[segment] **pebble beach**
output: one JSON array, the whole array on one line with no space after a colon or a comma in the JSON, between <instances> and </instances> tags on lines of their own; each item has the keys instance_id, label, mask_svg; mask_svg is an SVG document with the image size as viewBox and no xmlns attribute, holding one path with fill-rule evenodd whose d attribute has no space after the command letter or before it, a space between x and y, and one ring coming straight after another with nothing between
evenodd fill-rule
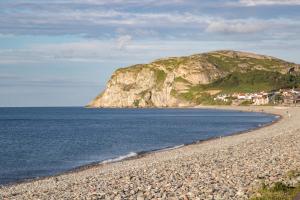
<instances>
[{"instance_id":1,"label":"pebble beach","mask_svg":"<svg viewBox=\"0 0 300 200\"><path fill-rule=\"evenodd\" d=\"M170 150L155 152L114 163L97 164L59 175L0 187L0 200L5 199L135 199L139 200L154 199L216 199L248 199L263 182L270 183L285 180L287 172L300 169L300 107L254 107L209 107L213 108L232 109L236 110L266 112L282 116L277 122L258 129L243 133L197 143Z\"/></svg>"}]
</instances>

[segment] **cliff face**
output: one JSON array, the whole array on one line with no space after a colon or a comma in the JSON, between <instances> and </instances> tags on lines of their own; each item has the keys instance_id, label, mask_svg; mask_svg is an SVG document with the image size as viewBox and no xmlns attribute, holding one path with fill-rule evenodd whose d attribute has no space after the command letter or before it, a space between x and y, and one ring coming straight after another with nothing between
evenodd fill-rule
<instances>
[{"instance_id":1,"label":"cliff face","mask_svg":"<svg viewBox=\"0 0 300 200\"><path fill-rule=\"evenodd\" d=\"M271 57L242 52L230 51L218 51L208 53L200 54L184 57L175 57L157 60L148 64L142 64L120 69L114 72L111 78L107 84L106 89L87 106L92 107L178 107L191 106L199 103L194 99L198 99L205 94L214 95L222 91L218 88L208 89L203 89L202 86L209 85L228 76L233 73L248 73L252 71L259 71L276 72L281 74L294 73L298 73L300 69L299 65L287 62Z\"/></svg>"}]
</instances>

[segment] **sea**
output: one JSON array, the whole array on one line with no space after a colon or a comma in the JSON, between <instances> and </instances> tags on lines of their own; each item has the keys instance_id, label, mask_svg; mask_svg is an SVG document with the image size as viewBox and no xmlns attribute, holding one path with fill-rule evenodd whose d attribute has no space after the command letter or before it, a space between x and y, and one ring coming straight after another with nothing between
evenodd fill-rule
<instances>
[{"instance_id":1,"label":"sea","mask_svg":"<svg viewBox=\"0 0 300 200\"><path fill-rule=\"evenodd\" d=\"M38 107L34 108L0 108L0 185L8 184L63 173L82 166L94 163L104 163L117 161L148 152L179 147L199 141L221 137L257 128L277 120L278 116L262 113L207 109L89 109L78 107Z\"/></svg>"}]
</instances>

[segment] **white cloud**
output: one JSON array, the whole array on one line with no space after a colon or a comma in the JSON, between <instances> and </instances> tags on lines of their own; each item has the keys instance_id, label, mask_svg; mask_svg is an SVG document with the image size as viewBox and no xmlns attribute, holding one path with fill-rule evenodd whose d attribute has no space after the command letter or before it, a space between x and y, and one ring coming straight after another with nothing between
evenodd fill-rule
<instances>
[{"instance_id":1,"label":"white cloud","mask_svg":"<svg viewBox=\"0 0 300 200\"><path fill-rule=\"evenodd\" d=\"M265 37L268 33L268 39L278 39L279 34L282 39L288 39L292 36L297 36L300 31L300 22L294 18L294 20L287 18L262 19L253 18L237 19L212 18L207 21L206 31L212 33L237 33L241 34L252 33L258 36L261 32L265 31ZM237 41L240 38L236 38ZM259 35L262 36L264 35Z\"/></svg>"},{"instance_id":2,"label":"white cloud","mask_svg":"<svg viewBox=\"0 0 300 200\"><path fill-rule=\"evenodd\" d=\"M256 20L221 20L223 19L217 20L218 19L211 21L208 25L206 29L207 32L212 32L231 33L253 33L265 30L268 26L269 26L267 22Z\"/></svg>"},{"instance_id":3,"label":"white cloud","mask_svg":"<svg viewBox=\"0 0 300 200\"><path fill-rule=\"evenodd\" d=\"M35 6L25 8L26 12L17 9L13 10L7 8L5 12L0 13L0 38L2 34L29 35L78 35L93 38L112 38L118 35L130 35L136 39L163 38L176 38L181 37L196 38L200 35L206 32L213 33L253 33L267 30L271 32L273 27L277 27L278 22L276 18L271 19L255 19L243 18L239 19L239 16L234 16L230 19L223 18L217 15L207 14L196 12L160 10L158 11L152 10L137 12L136 10L132 11L129 9L117 9L112 6L105 9L100 6L97 9L89 7L85 9L73 9L72 7L60 6L56 6L47 8L42 5L38 5L43 9L37 10ZM271 4L275 2L279 4L292 4L300 1L300 0L283 0L279 1L273 0L238 0L237 5L250 6ZM299 18L294 16L285 20L286 24L281 24L285 29L281 30L277 29L276 32L281 31L281 32L291 30L286 27L293 23L293 27L300 27ZM77 0L76 3L89 4L104 4L125 3L120 0L107 1L101 0ZM169 0L162 2L167 3L183 4L187 2L181 0ZM130 0L125 2L138 3L154 2L159 3L155 0L146 1ZM122 41L127 38L120 38L119 47L123 49Z\"/></svg>"},{"instance_id":4,"label":"white cloud","mask_svg":"<svg viewBox=\"0 0 300 200\"><path fill-rule=\"evenodd\" d=\"M179 4L186 3L186 0L162 0L164 1L158 0L109 0L111 1L103 0L75 0L72 2L79 3L89 4L102 5L120 4L125 5L131 4L140 5L157 5L155 6L174 4Z\"/></svg>"},{"instance_id":5,"label":"white cloud","mask_svg":"<svg viewBox=\"0 0 300 200\"><path fill-rule=\"evenodd\" d=\"M166 41L162 40L150 41L132 41L128 43L129 39L132 39L128 36L124 35L114 40L86 40L77 42L31 45L22 49L0 50L0 64L27 64L34 63L43 65L43 63L62 62L91 63L124 63L125 67L128 63L133 64L141 62L148 62L155 58L173 55L181 55L185 53L190 54L206 49L212 50L215 46L208 47L208 45L201 45L203 42L189 41ZM121 52L119 47L126 44L126 47ZM116 45L116 41L120 40L120 46Z\"/></svg>"},{"instance_id":6,"label":"white cloud","mask_svg":"<svg viewBox=\"0 0 300 200\"><path fill-rule=\"evenodd\" d=\"M239 0L239 4L241 5L248 6L265 6L282 5L300 5L300 0Z\"/></svg>"},{"instance_id":7,"label":"white cloud","mask_svg":"<svg viewBox=\"0 0 300 200\"><path fill-rule=\"evenodd\" d=\"M119 37L118 37L116 41L117 43L117 48L121 50L122 49L126 48L127 44L128 46L132 40L132 37L129 35L124 35Z\"/></svg>"},{"instance_id":8,"label":"white cloud","mask_svg":"<svg viewBox=\"0 0 300 200\"><path fill-rule=\"evenodd\" d=\"M278 42L279 40L269 40L257 42L254 43L252 40L247 41L221 40L202 41L192 40L158 40L144 41L136 40L129 42L121 52L116 43L117 39L114 40L83 40L79 42L74 42L50 44L31 45L23 49L0 50L0 64L13 64L21 66L28 66L32 64L41 66L61 63L59 64L63 65L67 62L69 66L75 63L83 67L98 63L99 67L116 66L126 66L139 63L146 63L158 58L164 57L189 55L197 53L222 49L228 49L248 51L256 51L262 53L271 49L275 50L282 53L282 55L287 55L286 49L294 48L287 54L296 55L293 57L288 57L292 60L300 62L297 56L297 48L299 48L299 41L292 41ZM269 46L273 45L277 44L276 49ZM259 46L263 44L265 46Z\"/></svg>"}]
</instances>

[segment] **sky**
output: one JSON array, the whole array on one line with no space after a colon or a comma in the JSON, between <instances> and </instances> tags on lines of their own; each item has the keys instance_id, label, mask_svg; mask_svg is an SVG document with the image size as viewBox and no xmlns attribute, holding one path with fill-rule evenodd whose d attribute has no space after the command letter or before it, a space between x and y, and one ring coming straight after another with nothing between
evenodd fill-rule
<instances>
[{"instance_id":1,"label":"sky","mask_svg":"<svg viewBox=\"0 0 300 200\"><path fill-rule=\"evenodd\" d=\"M163 57L188 55L216 50L238 50L270 55L300 64L300 0L0 0L0 107L13 106L84 106L104 89L106 84L114 70L134 64L145 63Z\"/></svg>"}]
</instances>

